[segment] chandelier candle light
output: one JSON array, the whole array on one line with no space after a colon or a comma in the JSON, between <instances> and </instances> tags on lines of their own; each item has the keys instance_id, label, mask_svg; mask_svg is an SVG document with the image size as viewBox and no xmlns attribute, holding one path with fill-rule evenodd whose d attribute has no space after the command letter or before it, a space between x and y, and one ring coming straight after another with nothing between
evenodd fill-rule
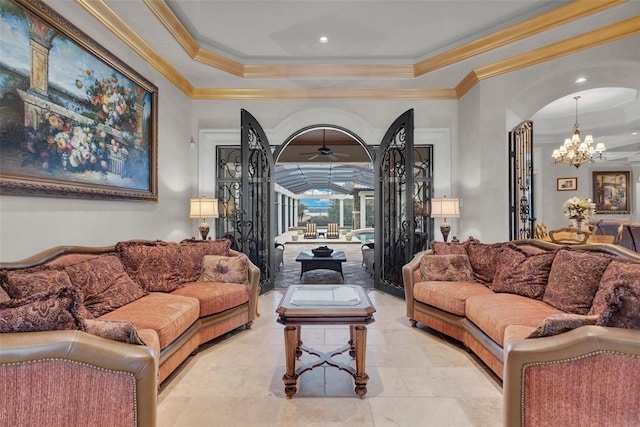
<instances>
[{"instance_id":1,"label":"chandelier candle light","mask_svg":"<svg viewBox=\"0 0 640 427\"><path fill-rule=\"evenodd\" d=\"M202 239L206 240L208 234L210 229L209 225L205 221L206 218L218 218L218 200L213 198L200 197L202 198L190 198L190 210L189 219L198 218L202 219L202 223L199 225L199 229Z\"/></svg>"},{"instance_id":2,"label":"chandelier candle light","mask_svg":"<svg viewBox=\"0 0 640 427\"><path fill-rule=\"evenodd\" d=\"M575 221L576 227L581 230L582 229L583 221L590 218L595 211L596 207L595 203L593 203L591 199L576 197L572 197L565 202L563 206L563 211L566 217Z\"/></svg>"},{"instance_id":3,"label":"chandelier candle light","mask_svg":"<svg viewBox=\"0 0 640 427\"><path fill-rule=\"evenodd\" d=\"M554 160L554 164L562 163L572 165L578 168L583 164L589 162L595 162L596 159L603 159L602 153L605 151L605 145L600 142L593 146L594 141L592 135L587 135L584 141L581 141L578 120L578 100L581 96L575 96L576 108L576 120L574 126L572 138L567 138L561 146L553 151L552 156Z\"/></svg>"},{"instance_id":4,"label":"chandelier candle light","mask_svg":"<svg viewBox=\"0 0 640 427\"><path fill-rule=\"evenodd\" d=\"M444 218L443 222L440 227L444 242L447 242L451 227L446 218L456 218L460 217L459 206L459 198L448 198L444 197L442 198L431 198L431 218Z\"/></svg>"}]
</instances>

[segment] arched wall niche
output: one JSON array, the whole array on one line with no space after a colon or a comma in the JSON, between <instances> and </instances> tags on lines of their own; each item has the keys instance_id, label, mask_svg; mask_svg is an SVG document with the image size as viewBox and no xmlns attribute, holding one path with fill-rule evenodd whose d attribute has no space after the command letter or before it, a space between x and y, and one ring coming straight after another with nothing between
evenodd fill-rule
<instances>
[{"instance_id":1,"label":"arched wall niche","mask_svg":"<svg viewBox=\"0 0 640 427\"><path fill-rule=\"evenodd\" d=\"M557 122L552 124L540 117L536 118L536 114L555 101L565 97L581 95L584 101L594 89L619 88L628 88L636 91L640 90L640 62L632 60L609 60L605 61L594 61L588 64L576 63L550 74L543 76L514 95L507 106L507 131L522 120L533 119L534 139L534 160L535 216L538 222L544 222L551 229L568 225L567 220L562 216L561 206L568 198L573 196L592 197L592 171L631 171L630 185L631 205L631 215L597 215L593 219L615 219L636 221L640 219L640 190L638 183L640 172L640 163L629 162L624 159L586 164L577 169L568 165L552 164L551 152L566 138L570 136L575 118L575 109L568 114L562 114L562 123L566 122L566 128L558 134L550 129L564 127ZM630 107L636 114L613 114L605 108L600 113L596 110L581 109L579 100L579 122L583 136L593 132L595 139L605 136L606 130L620 128L621 129L640 128L640 111L637 106ZM556 191L557 179L564 177L577 177L578 187L576 191ZM576 82L577 76L588 79L580 84ZM619 141L619 136L610 135L610 141ZM607 145L607 138L602 141ZM611 143L607 148L613 148ZM639 144L640 138L636 138Z\"/></svg>"}]
</instances>

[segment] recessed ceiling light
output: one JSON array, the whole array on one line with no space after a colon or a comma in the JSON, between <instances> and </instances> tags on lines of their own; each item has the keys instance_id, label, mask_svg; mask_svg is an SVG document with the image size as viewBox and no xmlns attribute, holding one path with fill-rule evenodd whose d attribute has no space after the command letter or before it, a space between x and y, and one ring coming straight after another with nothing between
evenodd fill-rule
<instances>
[{"instance_id":1,"label":"recessed ceiling light","mask_svg":"<svg viewBox=\"0 0 640 427\"><path fill-rule=\"evenodd\" d=\"M319 38L319 42L324 44L327 43L328 43L328 37L324 36L322 36Z\"/></svg>"},{"instance_id":2,"label":"recessed ceiling light","mask_svg":"<svg viewBox=\"0 0 640 427\"><path fill-rule=\"evenodd\" d=\"M587 81L588 80L584 77L582 77L578 78L575 82L576 83L582 83Z\"/></svg>"},{"instance_id":3,"label":"recessed ceiling light","mask_svg":"<svg viewBox=\"0 0 640 427\"><path fill-rule=\"evenodd\" d=\"M631 136L632 135L638 135L638 133L639 132L636 131L632 132Z\"/></svg>"}]
</instances>

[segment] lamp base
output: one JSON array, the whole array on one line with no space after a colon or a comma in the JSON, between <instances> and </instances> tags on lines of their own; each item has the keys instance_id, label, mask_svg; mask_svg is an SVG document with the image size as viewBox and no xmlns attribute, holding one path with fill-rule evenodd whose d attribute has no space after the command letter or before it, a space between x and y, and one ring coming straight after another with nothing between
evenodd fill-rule
<instances>
[{"instance_id":1,"label":"lamp base","mask_svg":"<svg viewBox=\"0 0 640 427\"><path fill-rule=\"evenodd\" d=\"M444 242L447 242L448 238L451 228L450 224L446 222L443 222L440 227L441 233L442 233Z\"/></svg>"},{"instance_id":2,"label":"lamp base","mask_svg":"<svg viewBox=\"0 0 640 427\"><path fill-rule=\"evenodd\" d=\"M210 229L209 225L204 221L198 226L202 239L202 240L206 240L209 233Z\"/></svg>"}]
</instances>

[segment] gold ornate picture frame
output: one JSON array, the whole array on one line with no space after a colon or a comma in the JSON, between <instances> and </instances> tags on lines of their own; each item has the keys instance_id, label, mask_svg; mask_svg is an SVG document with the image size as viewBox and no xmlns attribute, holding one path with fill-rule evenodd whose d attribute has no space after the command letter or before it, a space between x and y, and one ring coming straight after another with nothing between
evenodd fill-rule
<instances>
[{"instance_id":1,"label":"gold ornate picture frame","mask_svg":"<svg viewBox=\"0 0 640 427\"><path fill-rule=\"evenodd\" d=\"M8 194L107 199L128 199L157 201L157 88L45 4L37 0L0 0L0 15L2 46L0 62L0 194Z\"/></svg>"},{"instance_id":2,"label":"gold ornate picture frame","mask_svg":"<svg viewBox=\"0 0 640 427\"><path fill-rule=\"evenodd\" d=\"M596 206L596 214L629 214L630 210L629 190L630 176L630 171L597 171L593 173L593 192L592 199Z\"/></svg>"}]
</instances>

